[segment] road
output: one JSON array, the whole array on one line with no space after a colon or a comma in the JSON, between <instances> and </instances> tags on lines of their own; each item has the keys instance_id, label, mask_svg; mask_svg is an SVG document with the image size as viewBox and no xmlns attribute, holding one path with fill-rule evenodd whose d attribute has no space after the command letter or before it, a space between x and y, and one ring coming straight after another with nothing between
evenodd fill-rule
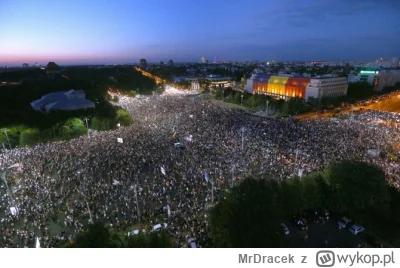
<instances>
[{"instance_id":1,"label":"road","mask_svg":"<svg viewBox=\"0 0 400 268\"><path fill-rule=\"evenodd\" d=\"M15 85L13 86L17 85L21 85L20 84L19 82L2 82L1 84L0 82L0 87L4 86L8 86Z\"/></svg>"}]
</instances>

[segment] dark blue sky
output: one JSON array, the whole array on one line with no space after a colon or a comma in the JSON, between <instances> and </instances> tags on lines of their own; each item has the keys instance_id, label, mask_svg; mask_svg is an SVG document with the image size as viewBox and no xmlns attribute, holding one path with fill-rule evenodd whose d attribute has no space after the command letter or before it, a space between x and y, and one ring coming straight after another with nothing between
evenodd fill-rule
<instances>
[{"instance_id":1,"label":"dark blue sky","mask_svg":"<svg viewBox=\"0 0 400 268\"><path fill-rule=\"evenodd\" d=\"M185 0L51 0L37 0L33 1L19 0L0 0L0 64L14 64L55 61L60 64L79 63L103 63L136 62L142 57L151 62L172 59L176 61L199 61L203 55L212 61L216 55L221 60L372 60L379 57L390 58L400 56L400 0L216 0L189 1Z\"/></svg>"}]
</instances>

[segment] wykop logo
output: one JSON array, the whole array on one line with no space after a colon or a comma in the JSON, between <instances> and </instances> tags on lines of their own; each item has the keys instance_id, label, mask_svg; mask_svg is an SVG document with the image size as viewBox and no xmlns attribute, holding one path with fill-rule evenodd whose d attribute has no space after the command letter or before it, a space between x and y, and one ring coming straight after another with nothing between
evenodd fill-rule
<instances>
[{"instance_id":1,"label":"wykop logo","mask_svg":"<svg viewBox=\"0 0 400 268\"><path fill-rule=\"evenodd\" d=\"M334 266L335 262L335 255L333 251L329 251L323 250L325 251L318 251L316 255L316 262L317 266L322 267L330 267Z\"/></svg>"}]
</instances>

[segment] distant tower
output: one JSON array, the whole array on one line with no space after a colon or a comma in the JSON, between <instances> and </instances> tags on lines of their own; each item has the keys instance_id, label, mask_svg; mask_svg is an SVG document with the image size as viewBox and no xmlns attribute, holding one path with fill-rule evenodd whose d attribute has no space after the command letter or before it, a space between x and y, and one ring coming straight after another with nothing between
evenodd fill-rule
<instances>
[{"instance_id":1,"label":"distant tower","mask_svg":"<svg viewBox=\"0 0 400 268\"><path fill-rule=\"evenodd\" d=\"M169 66L173 66L174 64L172 60L169 60L168 63Z\"/></svg>"},{"instance_id":2,"label":"distant tower","mask_svg":"<svg viewBox=\"0 0 400 268\"><path fill-rule=\"evenodd\" d=\"M164 62L162 61L160 61L160 65L164 65Z\"/></svg>"},{"instance_id":3,"label":"distant tower","mask_svg":"<svg viewBox=\"0 0 400 268\"><path fill-rule=\"evenodd\" d=\"M206 59L203 55L203 57L201 57L200 63L205 64L206 63Z\"/></svg>"},{"instance_id":4,"label":"distant tower","mask_svg":"<svg viewBox=\"0 0 400 268\"><path fill-rule=\"evenodd\" d=\"M218 63L218 58L219 57L215 56L214 63Z\"/></svg>"},{"instance_id":5,"label":"distant tower","mask_svg":"<svg viewBox=\"0 0 400 268\"><path fill-rule=\"evenodd\" d=\"M140 65L142 68L146 68L147 66L147 60L145 59L140 59Z\"/></svg>"}]
</instances>

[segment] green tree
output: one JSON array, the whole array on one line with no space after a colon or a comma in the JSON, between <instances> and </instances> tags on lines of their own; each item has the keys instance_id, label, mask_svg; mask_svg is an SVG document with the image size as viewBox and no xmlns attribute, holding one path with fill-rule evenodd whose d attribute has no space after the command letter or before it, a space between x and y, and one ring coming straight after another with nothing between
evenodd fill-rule
<instances>
[{"instance_id":1,"label":"green tree","mask_svg":"<svg viewBox=\"0 0 400 268\"><path fill-rule=\"evenodd\" d=\"M320 207L321 207L322 203L321 189L320 189L318 184L316 180L316 176L312 174L301 179L302 181L303 190L302 190L304 206L305 209L314 209Z\"/></svg>"},{"instance_id":2,"label":"green tree","mask_svg":"<svg viewBox=\"0 0 400 268\"><path fill-rule=\"evenodd\" d=\"M64 125L60 127L58 131L60 137L64 139L66 139L70 137L71 135L71 130L68 126Z\"/></svg>"},{"instance_id":3,"label":"green tree","mask_svg":"<svg viewBox=\"0 0 400 268\"><path fill-rule=\"evenodd\" d=\"M253 95L248 98L244 99L244 105L248 107L253 108L255 107L257 102L256 98L258 98L254 95Z\"/></svg>"},{"instance_id":4,"label":"green tree","mask_svg":"<svg viewBox=\"0 0 400 268\"><path fill-rule=\"evenodd\" d=\"M117 95L113 95L115 96L112 98L112 101L117 103L119 101L119 97Z\"/></svg>"},{"instance_id":5,"label":"green tree","mask_svg":"<svg viewBox=\"0 0 400 268\"><path fill-rule=\"evenodd\" d=\"M241 96L242 96L241 92L235 92L234 95L234 99L235 103L240 104L241 104Z\"/></svg>"},{"instance_id":6,"label":"green tree","mask_svg":"<svg viewBox=\"0 0 400 268\"><path fill-rule=\"evenodd\" d=\"M92 120L92 128L99 131L103 131L108 130L115 129L116 125L115 119L111 119L111 118L95 116Z\"/></svg>"},{"instance_id":7,"label":"green tree","mask_svg":"<svg viewBox=\"0 0 400 268\"><path fill-rule=\"evenodd\" d=\"M67 120L64 125L68 127L70 130L71 131L71 135L75 137L87 134L87 131L86 127L84 123L81 119L77 118L71 118Z\"/></svg>"},{"instance_id":8,"label":"green tree","mask_svg":"<svg viewBox=\"0 0 400 268\"><path fill-rule=\"evenodd\" d=\"M39 142L40 140L40 134L38 129L28 128L23 131L20 136L20 146L31 146Z\"/></svg>"},{"instance_id":9,"label":"green tree","mask_svg":"<svg viewBox=\"0 0 400 268\"><path fill-rule=\"evenodd\" d=\"M110 232L102 223L96 222L96 223L89 225L87 232L81 233L78 235L74 244L73 247L78 248L111 248L116 246L112 241Z\"/></svg>"},{"instance_id":10,"label":"green tree","mask_svg":"<svg viewBox=\"0 0 400 268\"><path fill-rule=\"evenodd\" d=\"M282 187L281 198L282 206L287 215L291 215L300 211L304 209L303 200L303 189L302 181L298 178L294 178L292 179L288 179L282 182L281 187Z\"/></svg>"},{"instance_id":11,"label":"green tree","mask_svg":"<svg viewBox=\"0 0 400 268\"><path fill-rule=\"evenodd\" d=\"M355 161L345 161L331 165L325 171L325 177L331 187L332 195L332 207L338 212L347 212L361 218L372 211L383 210L388 204L390 197L388 190L388 185L384 174L382 170L376 166L361 162Z\"/></svg>"},{"instance_id":12,"label":"green tree","mask_svg":"<svg viewBox=\"0 0 400 268\"><path fill-rule=\"evenodd\" d=\"M127 238L127 246L130 248L172 248L173 246L172 238L168 233L167 231L163 231L159 232L152 232L148 234L141 232L137 235L132 235Z\"/></svg>"},{"instance_id":13,"label":"green tree","mask_svg":"<svg viewBox=\"0 0 400 268\"><path fill-rule=\"evenodd\" d=\"M348 97L355 99L363 99L370 98L374 93L374 86L366 82L358 82L356 83L351 83L349 84L347 93Z\"/></svg>"},{"instance_id":14,"label":"green tree","mask_svg":"<svg viewBox=\"0 0 400 268\"><path fill-rule=\"evenodd\" d=\"M257 180L249 178L233 188L220 199L219 203L212 208L210 212L211 232L214 243L218 247L277 247L281 245L283 233L280 227L283 217L282 208L279 201L280 185L274 180L261 179Z\"/></svg>"},{"instance_id":15,"label":"green tree","mask_svg":"<svg viewBox=\"0 0 400 268\"><path fill-rule=\"evenodd\" d=\"M290 98L287 102L287 110L288 114L294 114L296 115L303 111L305 108L305 103L303 99L301 98L297 98L297 97L295 98Z\"/></svg>"},{"instance_id":16,"label":"green tree","mask_svg":"<svg viewBox=\"0 0 400 268\"><path fill-rule=\"evenodd\" d=\"M133 122L133 120L127 110L121 109L120 108L117 112L116 121L120 123L121 125L126 126L131 125Z\"/></svg>"}]
</instances>

